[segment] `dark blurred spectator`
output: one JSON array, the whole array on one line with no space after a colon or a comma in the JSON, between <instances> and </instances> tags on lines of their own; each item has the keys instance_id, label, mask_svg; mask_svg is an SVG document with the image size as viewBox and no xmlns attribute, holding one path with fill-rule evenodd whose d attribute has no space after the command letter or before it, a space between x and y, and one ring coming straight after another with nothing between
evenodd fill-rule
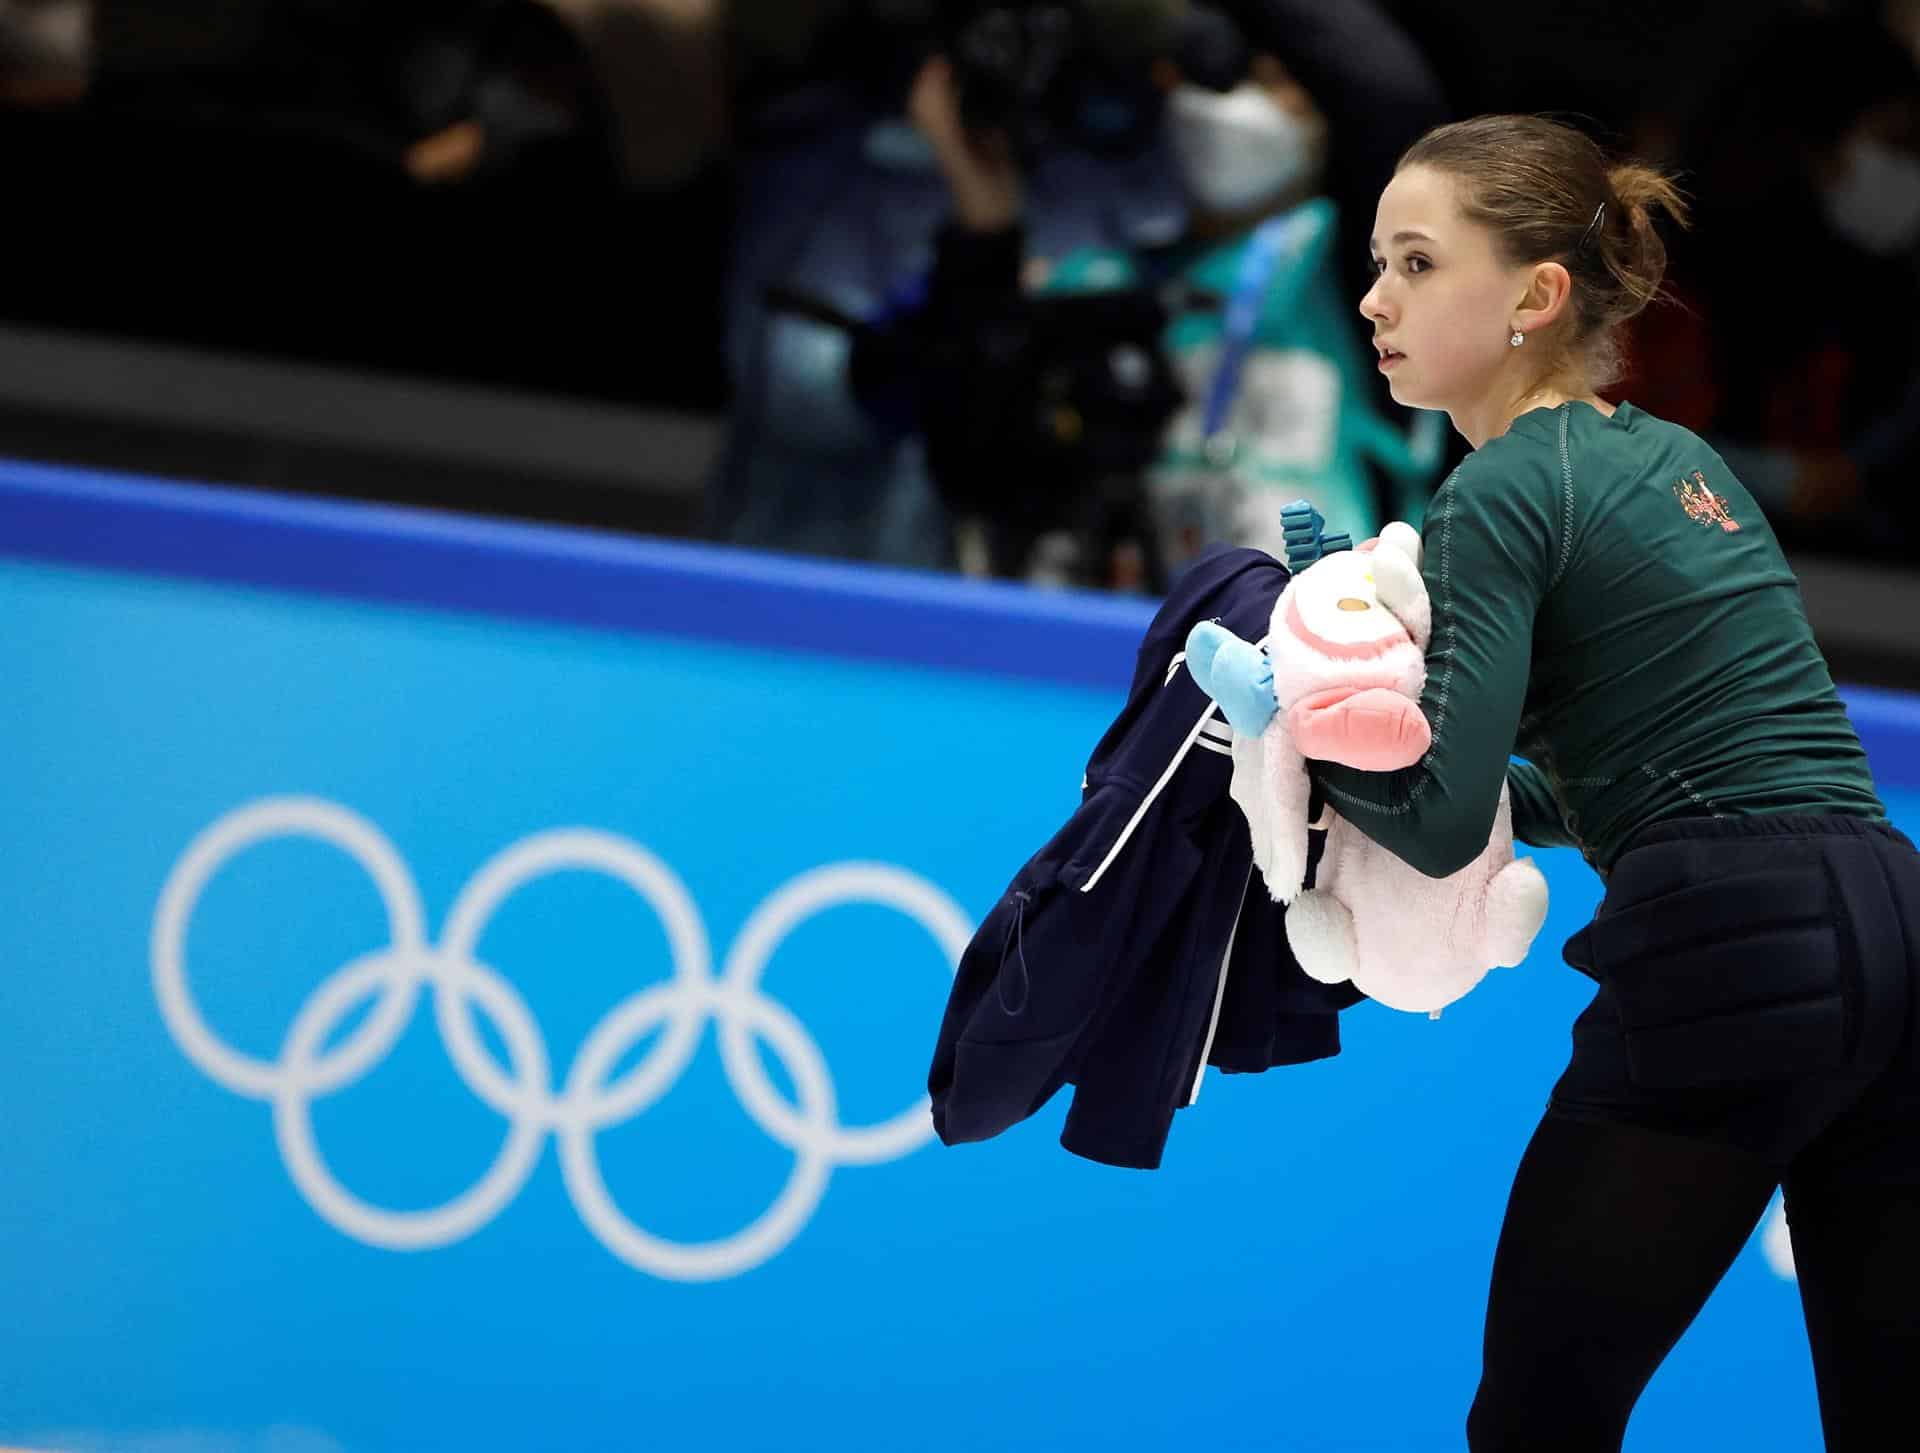
<instances>
[{"instance_id":1,"label":"dark blurred spectator","mask_svg":"<svg viewBox=\"0 0 1920 1453\"><path fill-rule=\"evenodd\" d=\"M1914 328L1920 313L1920 68L1876 14L1791 16L1755 36L1689 142L1698 227L1676 247L1671 287L1680 305L1649 310L1633 336L1634 369L1619 394L1697 430L1716 444L1762 503L1785 544L1900 557L1920 536L1920 514L1910 484L1920 463L1920 355Z\"/></svg>"},{"instance_id":2,"label":"dark blurred spectator","mask_svg":"<svg viewBox=\"0 0 1920 1453\"><path fill-rule=\"evenodd\" d=\"M575 30L588 57L607 114L614 153L628 184L654 188L684 183L712 162L727 142L728 101L725 0L541 0Z\"/></svg>"},{"instance_id":3,"label":"dark blurred spectator","mask_svg":"<svg viewBox=\"0 0 1920 1453\"><path fill-rule=\"evenodd\" d=\"M1920 0L1882 0L1880 15L1889 33L1905 47L1916 63L1920 65Z\"/></svg>"},{"instance_id":4,"label":"dark blurred spectator","mask_svg":"<svg viewBox=\"0 0 1920 1453\"><path fill-rule=\"evenodd\" d=\"M0 154L12 206L38 220L10 241L10 281L0 285L0 316L21 322L615 400L718 408L726 389L718 358L720 255L729 220L723 157L722 41L713 0L420 0L92 0L87 80L56 104L0 110ZM137 239L103 269L97 238Z\"/></svg>"},{"instance_id":5,"label":"dark blurred spectator","mask_svg":"<svg viewBox=\"0 0 1920 1453\"><path fill-rule=\"evenodd\" d=\"M84 95L91 66L92 32L91 0L0 0L0 105L36 106L69 104Z\"/></svg>"},{"instance_id":6,"label":"dark blurred spectator","mask_svg":"<svg viewBox=\"0 0 1920 1453\"><path fill-rule=\"evenodd\" d=\"M1382 0L1439 74L1455 115L1536 111L1571 119L1634 153L1666 158L1664 139L1691 126L1703 103L1736 73L1749 35L1781 16L1806 9L1811 0L1557 0L1549 6L1534 0Z\"/></svg>"}]
</instances>

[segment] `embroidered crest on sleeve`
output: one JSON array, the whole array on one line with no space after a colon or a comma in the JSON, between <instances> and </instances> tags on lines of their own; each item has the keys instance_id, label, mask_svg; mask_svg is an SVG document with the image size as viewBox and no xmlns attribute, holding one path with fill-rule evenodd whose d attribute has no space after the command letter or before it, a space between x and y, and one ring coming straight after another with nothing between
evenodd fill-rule
<instances>
[{"instance_id":1,"label":"embroidered crest on sleeve","mask_svg":"<svg viewBox=\"0 0 1920 1453\"><path fill-rule=\"evenodd\" d=\"M1695 470L1690 479L1677 480L1672 487L1676 498L1690 518L1704 525L1718 525L1724 533L1736 533L1743 527L1733 519L1728 501L1712 492L1702 471Z\"/></svg>"}]
</instances>

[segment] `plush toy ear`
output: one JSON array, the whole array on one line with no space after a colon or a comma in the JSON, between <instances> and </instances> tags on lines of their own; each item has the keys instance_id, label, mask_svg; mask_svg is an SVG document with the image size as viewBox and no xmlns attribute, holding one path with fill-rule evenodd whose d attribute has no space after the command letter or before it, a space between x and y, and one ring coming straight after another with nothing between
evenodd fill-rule
<instances>
[{"instance_id":1,"label":"plush toy ear","mask_svg":"<svg viewBox=\"0 0 1920 1453\"><path fill-rule=\"evenodd\" d=\"M1418 533L1401 521L1387 525L1371 555L1373 579L1379 602L1401 622L1416 646L1424 652L1431 634L1431 604L1420 570L1422 547Z\"/></svg>"},{"instance_id":2,"label":"plush toy ear","mask_svg":"<svg viewBox=\"0 0 1920 1453\"><path fill-rule=\"evenodd\" d=\"M1264 651L1216 623L1206 620L1193 627L1186 644L1186 667L1202 690L1217 703L1236 733L1250 737L1260 737L1277 712L1271 664Z\"/></svg>"},{"instance_id":3,"label":"plush toy ear","mask_svg":"<svg viewBox=\"0 0 1920 1453\"><path fill-rule=\"evenodd\" d=\"M1423 564L1423 543L1419 532L1403 521L1392 521L1384 527L1378 539L1380 545L1397 551L1409 559L1417 572Z\"/></svg>"}]
</instances>

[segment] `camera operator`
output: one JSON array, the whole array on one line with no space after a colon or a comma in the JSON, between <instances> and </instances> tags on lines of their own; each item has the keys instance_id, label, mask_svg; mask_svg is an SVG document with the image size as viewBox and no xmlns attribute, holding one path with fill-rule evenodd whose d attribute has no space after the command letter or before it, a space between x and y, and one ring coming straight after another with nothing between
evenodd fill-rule
<instances>
[{"instance_id":1,"label":"camera operator","mask_svg":"<svg viewBox=\"0 0 1920 1453\"><path fill-rule=\"evenodd\" d=\"M1280 505L1304 497L1337 527L1369 535L1389 516L1418 521L1440 457L1441 431L1383 406L1337 248L1360 258L1370 215L1358 220L1358 243L1327 195L1331 154L1362 170L1358 189L1377 187L1398 151L1439 114L1430 78L1385 18L1366 6L1330 6L1262 0L1231 6L1164 4L1179 34L1150 72L1164 105L1160 120L1188 200L1185 230L1161 245L1043 257L1028 254L1023 148L1008 128L970 124L966 74L949 55L929 57L913 80L908 113L932 146L950 190L951 214L938 230L924 304L929 326L962 336L990 331L1015 312L1009 297L1157 289L1184 304L1163 330L1163 344L1185 396L1144 465L1147 540L1091 531L1107 558L1085 560L1089 531L1034 535L1040 481L983 422L982 396L1012 385L995 375L993 337L946 350L975 369L933 381L922 411L929 467L974 545L974 568L1041 579L1066 575L1086 583L1153 588L1213 538L1282 552ZM1399 94L1380 97L1374 128L1341 141L1287 60L1297 60L1340 100L1342 120L1359 128L1378 50L1411 56ZM1355 22L1376 36L1377 45L1356 50ZM1283 58L1290 33L1300 49Z\"/></svg>"},{"instance_id":2,"label":"camera operator","mask_svg":"<svg viewBox=\"0 0 1920 1453\"><path fill-rule=\"evenodd\" d=\"M935 152L905 114L909 86L922 61L953 33L955 18L988 7L917 0L850 0L806 42L781 49L759 34L761 49L780 59L743 88L737 119L737 221L728 265L726 351L734 391L725 448L708 491L708 529L716 539L751 546L942 570L957 564L951 508L934 483L921 421L902 396L917 392L941 348L913 324L919 287L929 271L934 233L952 205ZM1123 20L1106 39L1139 87L1091 94L1085 112L1094 127L1024 126L1028 174L1039 188L1023 219L1037 252L1060 257L1086 248L1134 249L1178 234L1185 211L1182 193L1154 125L1130 124L1129 95L1150 99L1151 26ZM1036 372L1060 368L1084 379L1102 355L1086 339L1118 341L1125 356L1172 389L1170 373L1152 358L1162 326L1142 323L1151 298L1135 297L1109 309L1102 299L1003 309ZM1163 6L1166 0L1085 0L1086 8L1114 14ZM1078 92L1040 84L1026 90L1044 112ZM1088 453L1105 453L1108 431L1088 429Z\"/></svg>"}]
</instances>

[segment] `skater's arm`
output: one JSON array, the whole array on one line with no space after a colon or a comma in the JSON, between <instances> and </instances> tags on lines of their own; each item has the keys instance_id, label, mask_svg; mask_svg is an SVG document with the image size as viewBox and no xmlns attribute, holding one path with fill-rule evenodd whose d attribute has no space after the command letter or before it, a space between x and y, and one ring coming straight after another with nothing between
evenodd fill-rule
<instances>
[{"instance_id":1,"label":"skater's arm","mask_svg":"<svg viewBox=\"0 0 1920 1453\"><path fill-rule=\"evenodd\" d=\"M1525 699L1537 605L1551 585L1558 549L1557 490L1523 444L1497 438L1463 463L1437 492L1424 531L1422 573L1431 600L1432 626L1421 705L1432 731L1432 746L1416 765L1394 772L1369 772L1321 761L1308 764L1313 779L1339 813L1369 837L1429 877L1444 877L1468 865L1487 846Z\"/></svg>"}]
</instances>

